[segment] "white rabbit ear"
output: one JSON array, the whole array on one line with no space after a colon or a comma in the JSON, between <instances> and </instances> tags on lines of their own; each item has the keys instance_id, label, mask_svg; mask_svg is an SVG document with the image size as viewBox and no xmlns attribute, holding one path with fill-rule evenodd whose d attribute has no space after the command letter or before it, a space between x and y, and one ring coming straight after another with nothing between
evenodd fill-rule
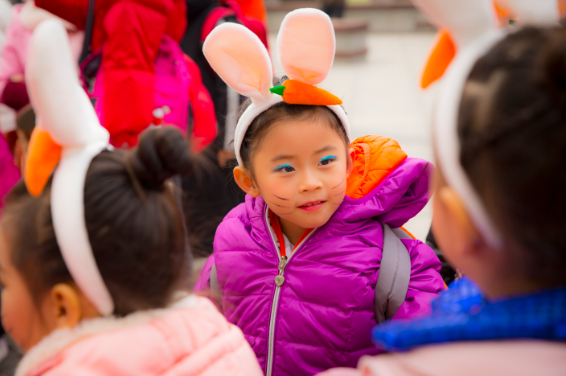
<instances>
[{"instance_id":1,"label":"white rabbit ear","mask_svg":"<svg viewBox=\"0 0 566 376\"><path fill-rule=\"evenodd\" d=\"M498 0L495 2L512 13L516 17L520 25L539 26L547 26L555 24L560 20L558 5L557 0Z\"/></svg>"},{"instance_id":2,"label":"white rabbit ear","mask_svg":"<svg viewBox=\"0 0 566 376\"><path fill-rule=\"evenodd\" d=\"M458 47L462 48L478 39L496 27L495 9L491 0L413 0L413 3L427 15L433 24L440 28L447 29Z\"/></svg>"},{"instance_id":3,"label":"white rabbit ear","mask_svg":"<svg viewBox=\"0 0 566 376\"><path fill-rule=\"evenodd\" d=\"M327 76L332 66L335 53L335 38L333 26L329 16L319 10L306 8L290 12L283 20L277 41L277 50L280 63L285 73L292 79L315 85L323 81Z\"/></svg>"},{"instance_id":4,"label":"white rabbit ear","mask_svg":"<svg viewBox=\"0 0 566 376\"><path fill-rule=\"evenodd\" d=\"M79 83L77 67L72 56L67 33L62 23L54 18L42 22L38 25L33 34L29 49L26 67L26 82L31 101L43 129L45 129L58 144L64 147L73 146L83 146L93 143L107 141L109 137L107 132L100 124L89 98Z\"/></svg>"},{"instance_id":5,"label":"white rabbit ear","mask_svg":"<svg viewBox=\"0 0 566 376\"><path fill-rule=\"evenodd\" d=\"M215 28L206 39L203 46L203 52L210 65L223 80L229 86L242 95L250 98L256 103L266 102L272 95L270 91L273 77L271 60L265 47L258 37L244 26L233 23L225 23Z\"/></svg>"}]
</instances>

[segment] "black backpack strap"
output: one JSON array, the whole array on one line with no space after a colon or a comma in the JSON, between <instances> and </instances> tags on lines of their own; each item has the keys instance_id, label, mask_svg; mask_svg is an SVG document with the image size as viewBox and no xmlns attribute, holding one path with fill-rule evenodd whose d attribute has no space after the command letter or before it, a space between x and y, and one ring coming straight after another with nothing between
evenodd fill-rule
<instances>
[{"instance_id":1,"label":"black backpack strap","mask_svg":"<svg viewBox=\"0 0 566 376\"><path fill-rule=\"evenodd\" d=\"M378 280L375 289L375 317L378 324L386 320L390 320L406 299L410 279L411 267L411 260L407 249L392 229L387 225L383 225L383 252L379 272Z\"/></svg>"},{"instance_id":2,"label":"black backpack strap","mask_svg":"<svg viewBox=\"0 0 566 376\"><path fill-rule=\"evenodd\" d=\"M79 65L83 63L83 61L92 53L91 48L93 31L94 23L94 12L95 0L89 0L88 10L87 17L85 25L85 33L82 50L79 59Z\"/></svg>"}]
</instances>

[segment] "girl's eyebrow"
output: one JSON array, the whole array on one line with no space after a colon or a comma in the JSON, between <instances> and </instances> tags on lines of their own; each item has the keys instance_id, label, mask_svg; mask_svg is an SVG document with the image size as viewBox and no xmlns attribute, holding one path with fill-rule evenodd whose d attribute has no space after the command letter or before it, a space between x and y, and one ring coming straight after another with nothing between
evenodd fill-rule
<instances>
[{"instance_id":1,"label":"girl's eyebrow","mask_svg":"<svg viewBox=\"0 0 566 376\"><path fill-rule=\"evenodd\" d=\"M315 154L317 154L325 152L332 150L336 150L337 148L335 146L331 145L328 145L316 151Z\"/></svg>"},{"instance_id":2,"label":"girl's eyebrow","mask_svg":"<svg viewBox=\"0 0 566 376\"><path fill-rule=\"evenodd\" d=\"M284 159L291 159L295 157L291 155L279 155L272 158L271 161L272 162L278 161Z\"/></svg>"}]
</instances>

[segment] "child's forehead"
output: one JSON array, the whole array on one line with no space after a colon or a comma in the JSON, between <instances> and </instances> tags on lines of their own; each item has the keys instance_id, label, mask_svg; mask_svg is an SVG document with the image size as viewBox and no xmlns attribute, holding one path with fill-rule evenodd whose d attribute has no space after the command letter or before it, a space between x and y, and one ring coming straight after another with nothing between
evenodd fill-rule
<instances>
[{"instance_id":1,"label":"child's forehead","mask_svg":"<svg viewBox=\"0 0 566 376\"><path fill-rule=\"evenodd\" d=\"M330 124L319 120L312 120L306 119L301 120L282 122L276 123L265 135L258 146L258 153L265 155L297 155L316 154L338 149L343 147L343 142L342 138L333 128Z\"/></svg>"}]
</instances>

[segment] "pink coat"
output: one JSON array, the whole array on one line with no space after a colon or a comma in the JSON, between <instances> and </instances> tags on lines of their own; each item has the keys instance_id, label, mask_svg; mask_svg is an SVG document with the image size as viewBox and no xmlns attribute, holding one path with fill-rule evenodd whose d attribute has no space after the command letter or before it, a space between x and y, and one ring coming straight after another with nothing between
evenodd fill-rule
<instances>
[{"instance_id":1,"label":"pink coat","mask_svg":"<svg viewBox=\"0 0 566 376\"><path fill-rule=\"evenodd\" d=\"M372 357L365 357L360 360L357 370L353 369L333 369L317 375L319 376L475 376L498 376L502 375L523 376L541 375L550 376L566 375L566 343L534 340L516 340L508 341L456 342L448 344L424 346L406 353L394 353Z\"/></svg>"},{"instance_id":2,"label":"pink coat","mask_svg":"<svg viewBox=\"0 0 566 376\"><path fill-rule=\"evenodd\" d=\"M229 324L208 299L194 296L189 296L168 309L137 312L123 318L100 318L82 321L76 328L58 330L45 338L25 355L16 371L16 376L47 376L106 375L164 376L181 375L262 376L261 370L250 347L241 332L236 326Z\"/></svg>"}]
</instances>

